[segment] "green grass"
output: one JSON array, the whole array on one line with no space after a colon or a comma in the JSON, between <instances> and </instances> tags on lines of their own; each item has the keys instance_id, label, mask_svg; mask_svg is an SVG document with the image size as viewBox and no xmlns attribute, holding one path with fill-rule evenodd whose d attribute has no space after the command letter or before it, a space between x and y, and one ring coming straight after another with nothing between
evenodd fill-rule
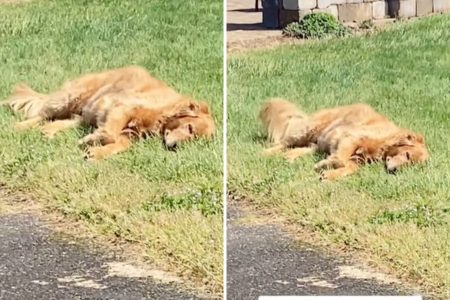
<instances>
[{"instance_id":1,"label":"green grass","mask_svg":"<svg viewBox=\"0 0 450 300\"><path fill-rule=\"evenodd\" d=\"M221 294L223 277L222 182L222 61L223 57L222 20L222 1L215 0L157 1L124 0L94 1L59 0L55 1L34 1L25 4L0 6L0 60L2 67L0 78L0 99L6 98L15 82L26 82L39 91L45 92L57 88L66 80L74 78L83 73L134 64L144 66L157 77L164 80L179 91L210 103L219 128L215 140L195 142L184 146L176 153L165 151L158 139L138 143L128 152L97 163L87 163L82 160L83 152L75 145L86 130L72 130L48 141L37 132L14 133L11 125L18 119L5 109L0 109L0 181L10 187L33 194L49 207L84 221L100 233L117 237L142 246L152 262L189 279L199 288L214 294Z\"/></svg>"},{"instance_id":2,"label":"green grass","mask_svg":"<svg viewBox=\"0 0 450 300\"><path fill-rule=\"evenodd\" d=\"M387 30L374 35L310 43L300 46L290 46L270 50L240 54L230 57L228 71L228 115L229 191L252 201L257 207L271 208L277 214L283 215L286 219L317 233L318 237L339 246L344 245L360 250L382 265L388 266L400 276L406 276L423 285L425 290L438 293L443 300L450 298L450 150L450 50L450 16L437 16L408 23L400 23ZM299 160L291 164L278 157L270 158L263 157L264 139L257 117L262 101L275 96L290 99L309 113L321 108L358 102L367 102L400 125L425 134L432 160L425 166L415 166L401 172L395 176L387 174L380 164L363 168L354 176L332 183L322 183L313 169L313 164L320 159L319 155Z\"/></svg>"}]
</instances>

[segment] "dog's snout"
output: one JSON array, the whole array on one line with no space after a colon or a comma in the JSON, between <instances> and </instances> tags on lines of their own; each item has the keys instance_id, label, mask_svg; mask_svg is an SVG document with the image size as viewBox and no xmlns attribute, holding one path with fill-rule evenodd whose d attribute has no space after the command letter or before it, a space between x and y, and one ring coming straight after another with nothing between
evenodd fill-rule
<instances>
[{"instance_id":1,"label":"dog's snout","mask_svg":"<svg viewBox=\"0 0 450 300\"><path fill-rule=\"evenodd\" d=\"M166 145L167 150L172 151L176 151L177 149L177 144L173 144L171 145Z\"/></svg>"},{"instance_id":2,"label":"dog's snout","mask_svg":"<svg viewBox=\"0 0 450 300\"><path fill-rule=\"evenodd\" d=\"M393 175L396 174L397 170L397 168L395 167L390 167L392 168L387 168L387 171L388 173Z\"/></svg>"},{"instance_id":3,"label":"dog's snout","mask_svg":"<svg viewBox=\"0 0 450 300\"><path fill-rule=\"evenodd\" d=\"M178 144L175 142L170 142L166 140L163 141L163 142L166 149L170 151L176 151L177 149Z\"/></svg>"}]
</instances>

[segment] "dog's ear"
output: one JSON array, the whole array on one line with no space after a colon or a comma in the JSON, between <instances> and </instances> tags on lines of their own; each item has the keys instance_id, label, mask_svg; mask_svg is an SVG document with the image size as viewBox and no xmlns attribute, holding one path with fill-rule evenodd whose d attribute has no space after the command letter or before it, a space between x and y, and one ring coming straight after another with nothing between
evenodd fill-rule
<instances>
[{"instance_id":1,"label":"dog's ear","mask_svg":"<svg viewBox=\"0 0 450 300\"><path fill-rule=\"evenodd\" d=\"M136 128L138 126L137 121L136 119L133 119L128 122L126 127L129 128Z\"/></svg>"},{"instance_id":2,"label":"dog's ear","mask_svg":"<svg viewBox=\"0 0 450 300\"><path fill-rule=\"evenodd\" d=\"M422 135L409 132L411 133L407 133L404 138L405 144L413 146L412 145L419 143L423 144L424 143L424 139Z\"/></svg>"},{"instance_id":3,"label":"dog's ear","mask_svg":"<svg viewBox=\"0 0 450 300\"><path fill-rule=\"evenodd\" d=\"M172 118L192 117L197 117L199 109L196 103L190 102L187 103L179 106L168 116Z\"/></svg>"},{"instance_id":4,"label":"dog's ear","mask_svg":"<svg viewBox=\"0 0 450 300\"><path fill-rule=\"evenodd\" d=\"M424 142L424 137L420 134L415 133L411 133L407 135L407 138L410 142L423 144Z\"/></svg>"},{"instance_id":5,"label":"dog's ear","mask_svg":"<svg viewBox=\"0 0 450 300\"><path fill-rule=\"evenodd\" d=\"M209 107L207 103L206 102L198 101L191 100L190 102L189 100L189 104L188 106L190 110L196 113L202 113L209 114Z\"/></svg>"},{"instance_id":6,"label":"dog's ear","mask_svg":"<svg viewBox=\"0 0 450 300\"><path fill-rule=\"evenodd\" d=\"M207 103L194 101L190 100L188 103L181 105L173 112L171 117L177 118L186 117L198 117L200 113L209 114L209 108Z\"/></svg>"},{"instance_id":7,"label":"dog's ear","mask_svg":"<svg viewBox=\"0 0 450 300\"><path fill-rule=\"evenodd\" d=\"M397 146L414 146L414 145L419 143L422 144L424 143L424 139L422 135L410 132L406 132L398 136L397 140L395 144Z\"/></svg>"},{"instance_id":8,"label":"dog's ear","mask_svg":"<svg viewBox=\"0 0 450 300\"><path fill-rule=\"evenodd\" d=\"M202 101L200 102L196 102L197 107L199 111L203 113L207 114L211 113L209 111L209 107L207 103Z\"/></svg>"}]
</instances>

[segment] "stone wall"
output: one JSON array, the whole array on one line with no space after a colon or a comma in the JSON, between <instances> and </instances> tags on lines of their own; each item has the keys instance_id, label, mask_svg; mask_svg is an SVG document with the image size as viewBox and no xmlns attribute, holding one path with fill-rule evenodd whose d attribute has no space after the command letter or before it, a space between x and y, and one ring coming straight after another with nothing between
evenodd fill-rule
<instances>
[{"instance_id":1,"label":"stone wall","mask_svg":"<svg viewBox=\"0 0 450 300\"><path fill-rule=\"evenodd\" d=\"M418 16L423 16L435 12L442 12L450 9L450 0L387 0L389 1L379 0L280 0L282 7L280 11L280 23L282 27L294 21L297 21L307 14L314 12L326 12L331 14L338 18L341 22L360 22L368 20L373 20L389 18L406 18Z\"/></svg>"}]
</instances>

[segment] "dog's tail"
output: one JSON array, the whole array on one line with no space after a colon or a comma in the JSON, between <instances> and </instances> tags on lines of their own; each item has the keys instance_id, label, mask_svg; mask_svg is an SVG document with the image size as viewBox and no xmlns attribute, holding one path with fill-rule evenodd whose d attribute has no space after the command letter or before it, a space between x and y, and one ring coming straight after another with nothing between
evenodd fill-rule
<instances>
[{"instance_id":1,"label":"dog's tail","mask_svg":"<svg viewBox=\"0 0 450 300\"><path fill-rule=\"evenodd\" d=\"M42 119L66 118L72 114L77 112L84 98L83 99L82 89L76 89L72 88L71 90L64 89L48 94L42 94L35 91L26 85L20 84L14 88L12 95L0 104L7 106L15 112L21 113L28 119L39 117Z\"/></svg>"},{"instance_id":2,"label":"dog's tail","mask_svg":"<svg viewBox=\"0 0 450 300\"><path fill-rule=\"evenodd\" d=\"M276 144L280 143L284 136L289 125L290 120L293 118L306 118L307 114L300 110L297 106L290 102L286 100L279 98L272 98L265 102L262 106L259 114L259 118L268 136L268 141Z\"/></svg>"},{"instance_id":3,"label":"dog's tail","mask_svg":"<svg viewBox=\"0 0 450 300\"><path fill-rule=\"evenodd\" d=\"M23 83L15 87L11 96L0 104L8 107L15 112L19 112L24 114L24 116L28 119L35 117L40 116L48 100L48 97L35 91Z\"/></svg>"}]
</instances>

